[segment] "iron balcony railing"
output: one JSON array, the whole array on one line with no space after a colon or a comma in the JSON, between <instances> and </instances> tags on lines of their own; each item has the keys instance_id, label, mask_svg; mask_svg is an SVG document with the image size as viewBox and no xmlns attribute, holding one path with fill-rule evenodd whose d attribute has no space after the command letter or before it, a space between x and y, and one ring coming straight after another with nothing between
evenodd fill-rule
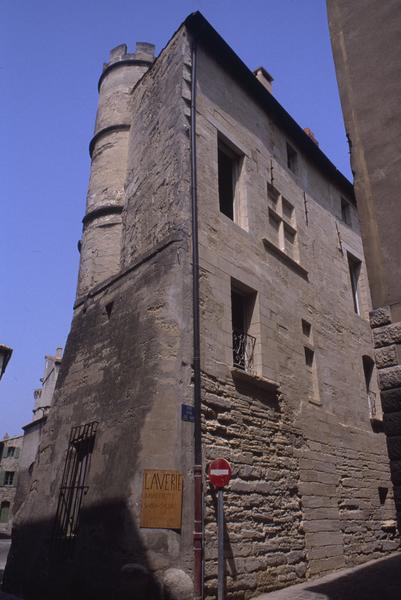
<instances>
[{"instance_id":1,"label":"iron balcony railing","mask_svg":"<svg viewBox=\"0 0 401 600\"><path fill-rule=\"evenodd\" d=\"M254 354L256 339L255 337L248 334L243 331L237 330L233 330L233 366L251 373L254 369Z\"/></svg>"}]
</instances>

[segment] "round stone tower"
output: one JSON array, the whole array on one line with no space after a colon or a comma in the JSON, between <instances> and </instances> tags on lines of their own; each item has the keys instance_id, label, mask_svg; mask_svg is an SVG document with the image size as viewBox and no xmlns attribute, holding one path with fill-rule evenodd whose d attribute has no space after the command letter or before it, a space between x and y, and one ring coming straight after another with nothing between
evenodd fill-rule
<instances>
[{"instance_id":1,"label":"round stone tower","mask_svg":"<svg viewBox=\"0 0 401 600\"><path fill-rule=\"evenodd\" d=\"M77 295L79 297L87 293L92 287L118 272L120 268L121 234L122 227L121 214L124 203L124 186L126 175L129 130L132 117L130 113L130 97L132 89L154 60L154 45L146 43L137 43L135 53L127 53L127 46L123 44L111 50L109 62L105 64L98 83L99 99L94 135L90 143L91 168L87 199L86 212L83 222L83 232L79 247L81 253Z\"/></svg>"}]
</instances>

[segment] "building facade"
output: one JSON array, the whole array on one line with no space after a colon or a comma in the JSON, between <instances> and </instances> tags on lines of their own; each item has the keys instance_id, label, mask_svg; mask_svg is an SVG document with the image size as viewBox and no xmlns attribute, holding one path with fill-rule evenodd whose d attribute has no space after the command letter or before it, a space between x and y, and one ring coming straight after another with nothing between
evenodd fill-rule
<instances>
[{"instance_id":1,"label":"building facade","mask_svg":"<svg viewBox=\"0 0 401 600\"><path fill-rule=\"evenodd\" d=\"M18 483L15 500L15 510L16 512L28 493L31 486L34 464L38 457L38 451L44 426L47 420L48 416L53 400L53 396L61 363L63 348L57 347L55 355L46 355L43 376L40 380L42 384L40 388L34 390L34 400L33 417L31 422L22 427L24 432L19 459L19 470Z\"/></svg>"},{"instance_id":2,"label":"building facade","mask_svg":"<svg viewBox=\"0 0 401 600\"><path fill-rule=\"evenodd\" d=\"M11 535L14 506L19 470L19 463L23 437L19 436L8 437L6 434L0 442L0 537L10 537Z\"/></svg>"},{"instance_id":3,"label":"building facade","mask_svg":"<svg viewBox=\"0 0 401 600\"><path fill-rule=\"evenodd\" d=\"M378 392L368 317L371 303L353 188L320 150L314 138L297 125L271 94L272 77L262 68L252 73L198 12L185 21L156 60L150 44L139 44L132 55L123 45L113 50L100 78L98 115L90 148L92 163L82 240L78 289L71 329L33 475L36 486L19 510L10 560L5 575L5 588L32 598L159 598L215 598L217 581L216 496L205 475L210 459L225 456L233 467L233 478L225 493L226 579L227 598L246 600L258 594L385 555L399 547L379 406L374 400ZM150 480L154 500L171 484L170 504L147 503ZM167 514L179 495L182 505L167 523ZM35 554L27 550L35 539Z\"/></svg>"},{"instance_id":4,"label":"building facade","mask_svg":"<svg viewBox=\"0 0 401 600\"><path fill-rule=\"evenodd\" d=\"M376 364L378 368L385 429L399 520L401 515L401 243L400 239L401 217L399 194L401 182L401 147L400 143L401 125L399 98L401 90L400 63L401 39L401 5L393 0L378 5L372 1L347 3L341 0L328 0L328 12L333 51L345 123L350 143L352 166L355 178L355 190L360 212L362 234L374 310L371 316L371 325L374 338Z\"/></svg>"}]
</instances>

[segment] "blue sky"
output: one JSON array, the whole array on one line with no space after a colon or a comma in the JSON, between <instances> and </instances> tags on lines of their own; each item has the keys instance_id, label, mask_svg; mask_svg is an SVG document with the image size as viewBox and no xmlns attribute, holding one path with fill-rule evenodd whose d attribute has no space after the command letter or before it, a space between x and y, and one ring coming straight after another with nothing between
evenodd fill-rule
<instances>
[{"instance_id":1,"label":"blue sky","mask_svg":"<svg viewBox=\"0 0 401 600\"><path fill-rule=\"evenodd\" d=\"M153 0L149 2L129 0L1 0L0 57L2 135L0 142L0 186L1 202L0 235L0 342L13 347L14 353L0 385L0 433L16 434L30 419L33 402L33 389L40 386L45 354L53 354L57 345L64 345L70 327L78 267L77 242L80 238L89 170L88 142L92 136L97 102L97 80L110 49L124 41L132 51L136 41L154 42L158 52L188 14L199 9L251 69L262 65L274 76L274 95L302 127L310 127L318 138L321 148L344 174L350 177L349 160L331 52L324 0Z\"/></svg>"}]
</instances>

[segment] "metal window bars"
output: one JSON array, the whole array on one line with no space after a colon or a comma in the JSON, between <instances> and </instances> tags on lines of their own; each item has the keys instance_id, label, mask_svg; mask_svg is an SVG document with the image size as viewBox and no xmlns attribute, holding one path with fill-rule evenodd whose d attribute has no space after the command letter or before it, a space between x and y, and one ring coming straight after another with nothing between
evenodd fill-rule
<instances>
[{"instance_id":1,"label":"metal window bars","mask_svg":"<svg viewBox=\"0 0 401 600\"><path fill-rule=\"evenodd\" d=\"M248 334L243 331L237 330L233 330L233 362L234 366L247 372L252 372L254 368L254 354L256 339L255 337Z\"/></svg>"},{"instance_id":2,"label":"metal window bars","mask_svg":"<svg viewBox=\"0 0 401 600\"><path fill-rule=\"evenodd\" d=\"M94 421L71 429L61 485L59 493L58 503L53 532L53 541L60 552L65 556L72 556L79 527L80 514L83 500L89 489L86 483L93 451L98 422Z\"/></svg>"}]
</instances>

